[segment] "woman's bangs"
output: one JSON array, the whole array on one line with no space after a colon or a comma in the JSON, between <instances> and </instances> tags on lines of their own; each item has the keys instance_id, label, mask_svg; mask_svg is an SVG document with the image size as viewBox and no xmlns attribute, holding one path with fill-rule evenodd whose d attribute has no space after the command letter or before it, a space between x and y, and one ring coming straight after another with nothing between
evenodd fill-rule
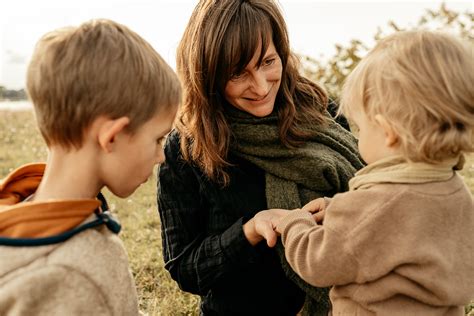
<instances>
[{"instance_id":1,"label":"woman's bangs","mask_svg":"<svg viewBox=\"0 0 474 316\"><path fill-rule=\"evenodd\" d=\"M244 12L240 15L236 15L235 19L232 20L227 31L228 45L223 45L223 58L224 64L228 65L228 71L226 81L231 78L234 74L238 74L242 72L250 62L260 46L260 50L258 58L257 65L261 64L272 38L272 29L268 17L257 11Z\"/></svg>"}]
</instances>

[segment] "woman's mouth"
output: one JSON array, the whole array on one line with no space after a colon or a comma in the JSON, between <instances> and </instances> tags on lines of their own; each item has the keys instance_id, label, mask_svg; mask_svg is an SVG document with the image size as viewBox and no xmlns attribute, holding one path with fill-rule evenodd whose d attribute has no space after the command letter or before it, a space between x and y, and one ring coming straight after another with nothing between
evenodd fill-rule
<instances>
[{"instance_id":1,"label":"woman's mouth","mask_svg":"<svg viewBox=\"0 0 474 316\"><path fill-rule=\"evenodd\" d=\"M247 98L249 97L243 98L246 100L252 103L253 104L257 104L266 103L266 100L267 102L269 95L270 97L270 92L268 92L265 96L258 98Z\"/></svg>"}]
</instances>

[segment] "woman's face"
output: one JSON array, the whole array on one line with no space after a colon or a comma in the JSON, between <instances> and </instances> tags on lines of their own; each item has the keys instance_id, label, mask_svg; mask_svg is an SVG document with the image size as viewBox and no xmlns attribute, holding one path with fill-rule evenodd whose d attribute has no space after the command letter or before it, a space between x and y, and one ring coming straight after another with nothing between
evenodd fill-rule
<instances>
[{"instance_id":1,"label":"woman's face","mask_svg":"<svg viewBox=\"0 0 474 316\"><path fill-rule=\"evenodd\" d=\"M280 87L282 72L282 65L280 57L277 52L273 42L271 41L262 61L261 65L257 65L260 49L260 45L257 49L252 59L242 72L234 75L226 84L224 92L225 97L228 102L235 107L252 115L258 117L264 117L270 114L273 110L277 93Z\"/></svg>"}]
</instances>

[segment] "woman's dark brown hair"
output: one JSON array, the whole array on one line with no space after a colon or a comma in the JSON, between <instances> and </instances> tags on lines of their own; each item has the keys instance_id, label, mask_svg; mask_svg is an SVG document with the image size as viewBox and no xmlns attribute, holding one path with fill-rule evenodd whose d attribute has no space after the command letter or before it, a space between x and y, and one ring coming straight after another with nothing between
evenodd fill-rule
<instances>
[{"instance_id":1,"label":"woman's dark brown hair","mask_svg":"<svg viewBox=\"0 0 474 316\"><path fill-rule=\"evenodd\" d=\"M226 161L231 139L231 133L224 111L225 99L223 93L226 84L233 74L240 73L252 59L260 43L262 43L258 62L260 64L272 39L282 63L282 78L275 105L279 120L279 135L283 144L289 148L301 145L307 136L301 127L301 123L309 121L313 124L324 124L324 113L327 106L327 94L322 88L299 74L297 60L290 50L286 24L278 6L273 0L201 0L193 12L177 51L177 71L183 85L184 97L176 126L180 133L181 147L184 159L198 165L211 180L227 184L229 179L224 167L231 165Z\"/></svg>"}]
</instances>

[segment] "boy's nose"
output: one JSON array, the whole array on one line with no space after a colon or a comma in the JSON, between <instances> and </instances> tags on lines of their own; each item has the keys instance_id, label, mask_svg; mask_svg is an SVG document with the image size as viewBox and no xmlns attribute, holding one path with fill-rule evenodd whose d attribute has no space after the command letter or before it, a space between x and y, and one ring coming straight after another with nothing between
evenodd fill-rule
<instances>
[{"instance_id":1,"label":"boy's nose","mask_svg":"<svg viewBox=\"0 0 474 316\"><path fill-rule=\"evenodd\" d=\"M160 164L164 162L165 160L164 150L163 147L160 146L158 150L155 162L155 164Z\"/></svg>"}]
</instances>

